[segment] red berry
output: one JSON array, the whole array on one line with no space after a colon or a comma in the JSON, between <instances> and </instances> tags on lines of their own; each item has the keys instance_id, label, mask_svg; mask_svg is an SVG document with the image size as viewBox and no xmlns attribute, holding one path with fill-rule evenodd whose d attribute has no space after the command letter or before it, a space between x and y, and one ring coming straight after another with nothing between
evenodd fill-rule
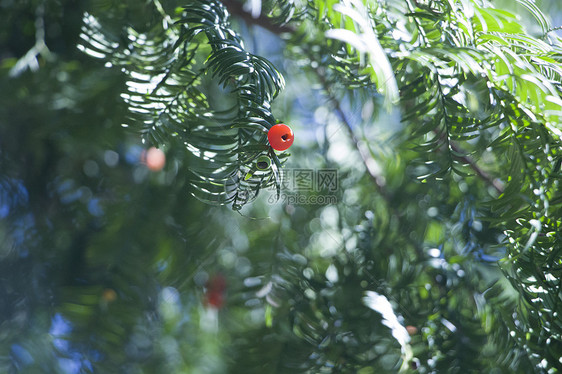
<instances>
[{"instance_id":1,"label":"red berry","mask_svg":"<svg viewBox=\"0 0 562 374\"><path fill-rule=\"evenodd\" d=\"M410 336L417 334L418 330L418 328L414 326L410 325L407 325L406 328L407 331Z\"/></svg>"},{"instance_id":2,"label":"red berry","mask_svg":"<svg viewBox=\"0 0 562 374\"><path fill-rule=\"evenodd\" d=\"M206 301L208 306L217 309L221 309L224 303L224 295L221 293L214 291L212 291L207 294L207 298Z\"/></svg>"},{"instance_id":3,"label":"red berry","mask_svg":"<svg viewBox=\"0 0 562 374\"><path fill-rule=\"evenodd\" d=\"M206 288L207 288L205 297L205 301L207 306L219 309L224 305L225 299L225 293L227 286L225 277L220 274L217 274L210 279L207 283Z\"/></svg>"},{"instance_id":4,"label":"red berry","mask_svg":"<svg viewBox=\"0 0 562 374\"><path fill-rule=\"evenodd\" d=\"M146 164L147 168L152 171L159 171L163 169L165 165L166 159L165 153L161 150L154 147L150 147L147 151L143 151L141 155L141 161Z\"/></svg>"},{"instance_id":5,"label":"red berry","mask_svg":"<svg viewBox=\"0 0 562 374\"><path fill-rule=\"evenodd\" d=\"M277 124L269 129L268 134L268 139L270 144L272 148L279 151L283 151L287 149L292 145L294 140L294 136L293 132L290 127L284 124Z\"/></svg>"}]
</instances>

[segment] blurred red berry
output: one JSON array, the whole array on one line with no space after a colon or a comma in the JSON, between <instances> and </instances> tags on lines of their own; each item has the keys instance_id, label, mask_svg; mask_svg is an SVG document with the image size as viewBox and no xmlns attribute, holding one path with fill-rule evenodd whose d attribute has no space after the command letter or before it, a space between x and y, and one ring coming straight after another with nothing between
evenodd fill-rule
<instances>
[{"instance_id":1,"label":"blurred red berry","mask_svg":"<svg viewBox=\"0 0 562 374\"><path fill-rule=\"evenodd\" d=\"M214 308L219 309L224 305L225 299L225 293L227 285L225 277L219 274L212 277L207 283L206 288L205 301L207 305Z\"/></svg>"},{"instance_id":2,"label":"blurred red berry","mask_svg":"<svg viewBox=\"0 0 562 374\"><path fill-rule=\"evenodd\" d=\"M147 151L143 151L141 157L141 161L146 164L149 170L154 171L159 171L163 169L166 161L166 157L163 151L155 147L150 147Z\"/></svg>"},{"instance_id":3,"label":"blurred red berry","mask_svg":"<svg viewBox=\"0 0 562 374\"><path fill-rule=\"evenodd\" d=\"M406 328L407 331L410 336L417 334L418 330L418 328L414 326L410 325L407 325Z\"/></svg>"}]
</instances>

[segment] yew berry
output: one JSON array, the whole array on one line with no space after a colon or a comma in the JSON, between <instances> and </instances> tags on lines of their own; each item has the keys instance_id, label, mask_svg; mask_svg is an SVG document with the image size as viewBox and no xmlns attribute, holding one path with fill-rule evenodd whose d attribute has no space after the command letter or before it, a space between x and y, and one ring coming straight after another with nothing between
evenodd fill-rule
<instances>
[{"instance_id":1,"label":"yew berry","mask_svg":"<svg viewBox=\"0 0 562 374\"><path fill-rule=\"evenodd\" d=\"M418 328L414 326L410 325L407 325L406 328L407 331L410 336L417 334L418 330Z\"/></svg>"},{"instance_id":2,"label":"yew berry","mask_svg":"<svg viewBox=\"0 0 562 374\"><path fill-rule=\"evenodd\" d=\"M161 150L154 147L150 147L147 151L143 151L141 155L141 161L146 164L148 169L155 172L163 169L165 165L166 159L165 153Z\"/></svg>"},{"instance_id":3,"label":"yew berry","mask_svg":"<svg viewBox=\"0 0 562 374\"><path fill-rule=\"evenodd\" d=\"M287 149L292 145L294 140L294 136L293 132L290 127L284 124L277 124L270 128L268 132L268 139L270 144L272 148L279 151L283 151Z\"/></svg>"},{"instance_id":4,"label":"yew berry","mask_svg":"<svg viewBox=\"0 0 562 374\"><path fill-rule=\"evenodd\" d=\"M264 155L263 155L259 157L256 162L256 168L259 170L268 170L271 165L271 160L268 156Z\"/></svg>"},{"instance_id":5,"label":"yew berry","mask_svg":"<svg viewBox=\"0 0 562 374\"><path fill-rule=\"evenodd\" d=\"M207 283L206 288L205 302L207 306L217 309L221 309L224 304L225 300L225 293L227 286L226 278L222 274L217 274L210 279Z\"/></svg>"}]
</instances>

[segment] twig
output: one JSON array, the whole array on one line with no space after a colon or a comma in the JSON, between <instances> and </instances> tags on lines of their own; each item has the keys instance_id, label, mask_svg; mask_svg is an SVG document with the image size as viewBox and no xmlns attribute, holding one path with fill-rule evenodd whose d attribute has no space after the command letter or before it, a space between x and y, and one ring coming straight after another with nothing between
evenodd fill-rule
<instances>
[{"instance_id":1,"label":"twig","mask_svg":"<svg viewBox=\"0 0 562 374\"><path fill-rule=\"evenodd\" d=\"M363 144L356 136L354 132L351 124L344 110L341 108L340 101L332 94L324 76L320 71L315 70L317 76L327 97L332 104L339 118L344 125L349 137L352 141L362 160L366 168L368 174L374 183L379 193L384 197L386 201L390 201L390 196L385 186L385 181L383 177L374 167L377 163Z\"/></svg>"},{"instance_id":2,"label":"twig","mask_svg":"<svg viewBox=\"0 0 562 374\"><path fill-rule=\"evenodd\" d=\"M9 74L10 77L17 77L28 68L32 71L35 71L39 69L39 64L37 56L41 55L47 59L50 57L50 52L45 42L44 8L44 4L42 3L36 7L35 32L35 44L29 49L27 53L18 60L14 66L10 69Z\"/></svg>"},{"instance_id":3,"label":"twig","mask_svg":"<svg viewBox=\"0 0 562 374\"><path fill-rule=\"evenodd\" d=\"M466 156L453 156L456 158L465 163L469 165L476 174L479 177L483 180L489 185L493 187L500 195L504 193L504 187L502 183L496 179L492 177L478 166L474 160L470 156L464 155ZM465 153L459 146L452 142L450 142L449 145L452 150L457 153Z\"/></svg>"},{"instance_id":4,"label":"twig","mask_svg":"<svg viewBox=\"0 0 562 374\"><path fill-rule=\"evenodd\" d=\"M562 30L562 26L559 26L548 29L542 36L541 39L545 40L549 33L560 30Z\"/></svg>"}]
</instances>

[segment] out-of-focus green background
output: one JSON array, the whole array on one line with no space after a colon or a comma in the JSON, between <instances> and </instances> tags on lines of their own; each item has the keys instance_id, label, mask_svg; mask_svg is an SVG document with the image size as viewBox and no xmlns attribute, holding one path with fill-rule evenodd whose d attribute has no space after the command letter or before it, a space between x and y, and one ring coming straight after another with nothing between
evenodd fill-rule
<instances>
[{"instance_id":1,"label":"out-of-focus green background","mask_svg":"<svg viewBox=\"0 0 562 374\"><path fill-rule=\"evenodd\" d=\"M467 228L475 207L455 205L455 194L478 186L461 186L459 191L443 191L405 182L404 164L398 161L382 165L391 177L389 187L402 192L411 225L397 235L396 222L385 220L385 203L372 195L372 185L359 158L350 145L316 83L294 64L279 37L234 21L250 50L271 60L284 73L288 88L275 102L274 115L293 126L297 137L286 170L302 169L317 174L320 170L337 169L337 191L312 190L284 195L280 201L272 202L273 191L263 191L258 200L238 213L223 207L207 207L186 192L187 167L180 148L165 148L167 160L163 171L151 172L141 160L145 146L138 135L121 126L128 112L120 97L124 87L124 75L76 49L84 12L114 11L116 21L143 16L144 2L53 0L0 0L0 373L249 373L306 371L305 363L373 360L358 373L393 372L403 352L390 330L381 324L381 315L364 306L364 291L386 292L401 322L410 329L414 354L422 363L419 372L441 371L470 363L493 374L508 364L495 362L499 350L487 338L489 324L473 318L475 309L486 308L485 293L490 283L503 277L494 262L502 253L483 252L444 259L438 244ZM387 132L398 119L382 116L372 127L359 129L382 153L390 151L376 137ZM556 25L562 25L559 1L551 0L540 4ZM493 243L499 234L480 222L479 241ZM218 308L208 304L211 296L225 299ZM436 247L415 248L421 237ZM286 204L289 196L302 196L303 201ZM513 8L512 1L498 1L498 7ZM481 304L466 303L477 293ZM171 9L182 3L171 1L165 4Z\"/></svg>"}]
</instances>

